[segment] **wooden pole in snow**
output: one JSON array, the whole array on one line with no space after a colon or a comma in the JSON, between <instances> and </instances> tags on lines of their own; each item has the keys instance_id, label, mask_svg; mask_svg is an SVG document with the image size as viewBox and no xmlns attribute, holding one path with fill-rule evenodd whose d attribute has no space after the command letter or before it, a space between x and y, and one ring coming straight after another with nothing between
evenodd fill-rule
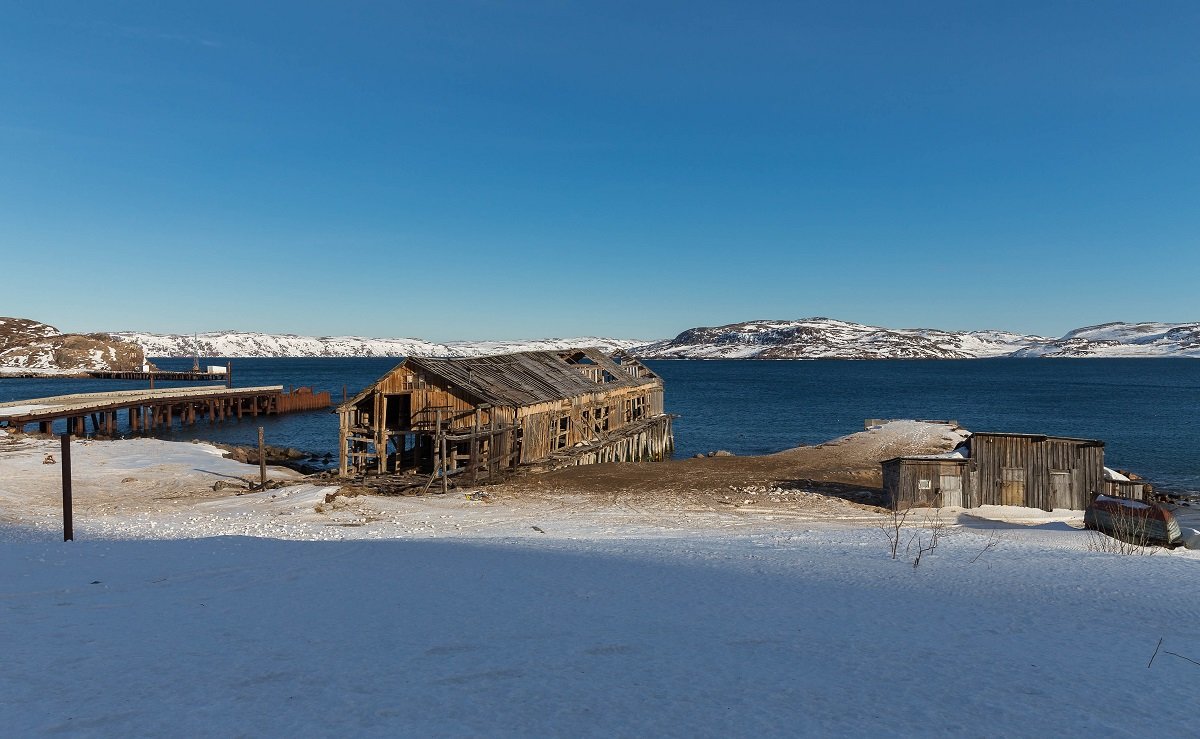
<instances>
[{"instance_id":1,"label":"wooden pole in snow","mask_svg":"<svg viewBox=\"0 0 1200 739\"><path fill-rule=\"evenodd\" d=\"M264 431L264 427L258 427L258 446L260 474L260 488L265 489L267 479L266 468L265 454Z\"/></svg>"},{"instance_id":2,"label":"wooden pole in snow","mask_svg":"<svg viewBox=\"0 0 1200 739\"><path fill-rule=\"evenodd\" d=\"M61 460L63 503L63 519L64 523L63 530L64 542L73 540L72 478L71 467L71 454L70 435L69 431L61 435Z\"/></svg>"}]
</instances>

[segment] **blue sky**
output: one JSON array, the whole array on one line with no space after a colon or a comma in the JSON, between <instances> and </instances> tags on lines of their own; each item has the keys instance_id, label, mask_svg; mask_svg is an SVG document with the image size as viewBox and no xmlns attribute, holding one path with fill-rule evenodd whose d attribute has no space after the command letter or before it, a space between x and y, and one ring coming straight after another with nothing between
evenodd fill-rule
<instances>
[{"instance_id":1,"label":"blue sky","mask_svg":"<svg viewBox=\"0 0 1200 739\"><path fill-rule=\"evenodd\" d=\"M439 340L600 334L658 339L695 325L820 315L895 327L1000 328L1048 334L1107 320L1200 320L1200 9L1196 2L626 2L230 3L7 3L0 11L0 240L4 314L36 318L69 330L198 331L231 328L316 334L413 335Z\"/></svg>"}]
</instances>

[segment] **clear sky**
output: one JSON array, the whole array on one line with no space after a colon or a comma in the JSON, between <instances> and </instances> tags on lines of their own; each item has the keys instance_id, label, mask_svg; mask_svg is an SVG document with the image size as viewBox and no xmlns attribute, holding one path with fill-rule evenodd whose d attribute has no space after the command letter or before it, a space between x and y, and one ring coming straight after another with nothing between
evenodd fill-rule
<instances>
[{"instance_id":1,"label":"clear sky","mask_svg":"<svg viewBox=\"0 0 1200 739\"><path fill-rule=\"evenodd\" d=\"M1047 334L1110 320L1200 320L1200 2L645 2L47 2L0 7L0 314L37 318L68 330L245 330L461 339L594 335L659 338L696 325L819 315L894 327L999 328Z\"/></svg>"}]
</instances>

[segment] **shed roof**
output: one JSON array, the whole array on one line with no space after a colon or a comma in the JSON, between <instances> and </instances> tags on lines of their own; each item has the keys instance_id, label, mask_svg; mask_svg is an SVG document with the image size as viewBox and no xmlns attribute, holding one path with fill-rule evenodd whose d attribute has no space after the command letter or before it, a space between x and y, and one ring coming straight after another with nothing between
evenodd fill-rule
<instances>
[{"instance_id":1,"label":"shed roof","mask_svg":"<svg viewBox=\"0 0 1200 739\"><path fill-rule=\"evenodd\" d=\"M1086 445L1093 445L1104 446L1104 441L1093 439L1038 434L1007 432L972 432L971 437L1012 437L1025 438L1036 441L1044 441L1048 440L1074 442Z\"/></svg>"},{"instance_id":2,"label":"shed roof","mask_svg":"<svg viewBox=\"0 0 1200 739\"><path fill-rule=\"evenodd\" d=\"M945 463L964 465L970 461L967 457L958 456L935 455L909 455L890 458L882 461L883 464L898 462L922 462Z\"/></svg>"},{"instance_id":3,"label":"shed roof","mask_svg":"<svg viewBox=\"0 0 1200 739\"><path fill-rule=\"evenodd\" d=\"M661 380L647 370L644 377L636 378L622 366L641 365L625 354L619 363L596 348L577 348L558 351L533 351L465 358L409 357L396 368L407 366L444 379L452 385L460 388L484 402L499 406L524 406L543 402L568 399L603 390L659 384ZM378 381L343 406L352 405L368 395ZM601 380L597 381L588 376L580 367L594 367Z\"/></svg>"}]
</instances>

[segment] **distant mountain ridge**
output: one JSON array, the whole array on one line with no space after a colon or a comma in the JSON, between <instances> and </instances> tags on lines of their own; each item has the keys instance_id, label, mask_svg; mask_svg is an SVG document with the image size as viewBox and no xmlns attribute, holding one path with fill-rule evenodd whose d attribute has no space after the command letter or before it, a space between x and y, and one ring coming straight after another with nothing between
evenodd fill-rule
<instances>
[{"instance_id":1,"label":"distant mountain ridge","mask_svg":"<svg viewBox=\"0 0 1200 739\"><path fill-rule=\"evenodd\" d=\"M709 359L735 358L770 359L883 359L906 358L954 359L998 357L1200 357L1200 323L1109 323L1076 329L1057 339L1002 331L949 331L934 329L890 329L819 317L795 320L764 320L689 329L672 339L633 348L631 352L644 359L667 358Z\"/></svg>"},{"instance_id":2,"label":"distant mountain ridge","mask_svg":"<svg viewBox=\"0 0 1200 739\"><path fill-rule=\"evenodd\" d=\"M953 331L934 329L892 329L821 317L792 320L763 320L688 329L674 338L648 343L642 340L595 337L502 341L463 341L439 343L418 338L318 337L238 331L221 331L182 335L119 331L112 336L140 345L148 357L394 357L418 355L460 357L533 350L556 350L579 346L596 346L606 350L625 349L642 358L861 359L925 358L954 359L997 357L1200 357L1200 323L1108 323L1076 329L1057 339L997 330Z\"/></svg>"},{"instance_id":3,"label":"distant mountain ridge","mask_svg":"<svg viewBox=\"0 0 1200 739\"><path fill-rule=\"evenodd\" d=\"M555 350L576 347L598 347L608 350L625 349L644 344L645 340L626 340L596 337L559 338L534 340L457 342L437 343L418 338L373 338L352 336L318 337L238 331L218 331L184 335L137 332L119 332L113 335L140 345L148 357L165 358L200 356L239 358L262 357L397 357L418 355L452 357L463 357L533 350Z\"/></svg>"}]
</instances>

